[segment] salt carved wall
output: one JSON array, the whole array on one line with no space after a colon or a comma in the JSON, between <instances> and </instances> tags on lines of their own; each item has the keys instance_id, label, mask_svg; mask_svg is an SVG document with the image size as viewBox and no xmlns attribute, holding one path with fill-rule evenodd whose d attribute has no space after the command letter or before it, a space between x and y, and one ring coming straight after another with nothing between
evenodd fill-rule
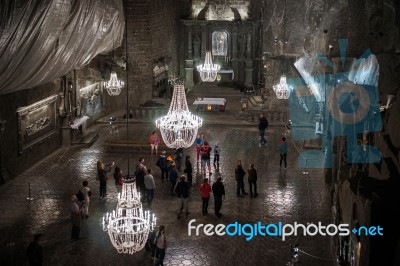
<instances>
[{"instance_id":1,"label":"salt carved wall","mask_svg":"<svg viewBox=\"0 0 400 266\"><path fill-rule=\"evenodd\" d=\"M21 173L41 159L49 155L54 151L61 147L61 133L54 134L49 138L44 139L39 143L25 150L20 155L18 152L18 131L17 110L19 107L31 105L52 95L59 93L62 84L60 79L50 83L37 87L0 96L0 102L2 115L2 119L7 121L3 137L4 137L4 149L6 170L10 178ZM56 102L58 108L60 102L60 98ZM59 130L59 122L56 129Z\"/></svg>"}]
</instances>

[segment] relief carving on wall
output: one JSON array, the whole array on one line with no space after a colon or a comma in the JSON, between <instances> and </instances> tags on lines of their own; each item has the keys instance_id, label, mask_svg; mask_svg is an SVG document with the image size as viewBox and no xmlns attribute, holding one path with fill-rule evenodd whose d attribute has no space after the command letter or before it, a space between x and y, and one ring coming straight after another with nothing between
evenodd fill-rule
<instances>
[{"instance_id":1,"label":"relief carving on wall","mask_svg":"<svg viewBox=\"0 0 400 266\"><path fill-rule=\"evenodd\" d=\"M18 142L18 150L20 154L25 150L44 140L52 135L57 133L56 106L57 95L53 95L49 97L28 106L17 108L19 141Z\"/></svg>"},{"instance_id":2,"label":"relief carving on wall","mask_svg":"<svg viewBox=\"0 0 400 266\"><path fill-rule=\"evenodd\" d=\"M51 122L51 117L49 116L47 117L42 117L35 121L30 125L25 128L26 135L29 136L34 134L39 131L44 129L49 126L50 126Z\"/></svg>"}]
</instances>

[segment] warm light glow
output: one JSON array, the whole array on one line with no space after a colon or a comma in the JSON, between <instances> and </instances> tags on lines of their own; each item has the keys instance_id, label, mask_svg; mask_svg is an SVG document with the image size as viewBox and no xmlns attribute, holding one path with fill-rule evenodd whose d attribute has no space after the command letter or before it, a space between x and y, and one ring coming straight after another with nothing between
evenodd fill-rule
<instances>
[{"instance_id":1,"label":"warm light glow","mask_svg":"<svg viewBox=\"0 0 400 266\"><path fill-rule=\"evenodd\" d=\"M103 230L108 232L111 241L113 245L119 253L124 253L133 254L142 249L146 244L149 232L154 230L156 223L155 215L150 215L150 211L144 211L140 199L140 193L138 193L135 182L129 181L123 183L122 192L118 194L118 201L117 208L111 213L107 213L103 218L102 224L103 226Z\"/></svg>"},{"instance_id":2,"label":"warm light glow","mask_svg":"<svg viewBox=\"0 0 400 266\"><path fill-rule=\"evenodd\" d=\"M212 64L211 52L206 52L205 61L203 65L201 65L197 66L197 69L200 74L200 77L203 82L214 82L217 76L217 74L220 69L220 65L216 64Z\"/></svg>"},{"instance_id":3,"label":"warm light glow","mask_svg":"<svg viewBox=\"0 0 400 266\"><path fill-rule=\"evenodd\" d=\"M207 107L207 110L211 110L212 108L213 107L209 104Z\"/></svg>"},{"instance_id":4,"label":"warm light glow","mask_svg":"<svg viewBox=\"0 0 400 266\"><path fill-rule=\"evenodd\" d=\"M161 132L162 137L166 145L171 148L186 148L192 146L197 134L198 128L202 126L202 120L200 117L196 116L189 111L187 104L184 86L182 82L180 81L175 83L171 104L167 115L159 118L155 121L157 127Z\"/></svg>"},{"instance_id":5,"label":"warm light glow","mask_svg":"<svg viewBox=\"0 0 400 266\"><path fill-rule=\"evenodd\" d=\"M115 71L112 71L111 73L110 80L105 84L108 94L111 96L116 96L120 94L122 89L124 85L124 82L119 80L118 81L117 74Z\"/></svg>"},{"instance_id":6,"label":"warm light glow","mask_svg":"<svg viewBox=\"0 0 400 266\"><path fill-rule=\"evenodd\" d=\"M280 79L280 83L276 85L273 86L273 89L278 99L288 99L290 95L290 94L293 90L293 87L287 84L285 75L282 75Z\"/></svg>"}]
</instances>

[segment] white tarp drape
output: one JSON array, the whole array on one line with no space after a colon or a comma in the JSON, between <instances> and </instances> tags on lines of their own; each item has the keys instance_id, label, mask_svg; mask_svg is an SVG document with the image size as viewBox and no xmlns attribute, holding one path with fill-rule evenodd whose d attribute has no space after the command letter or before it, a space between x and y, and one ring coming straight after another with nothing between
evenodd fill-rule
<instances>
[{"instance_id":1,"label":"white tarp drape","mask_svg":"<svg viewBox=\"0 0 400 266\"><path fill-rule=\"evenodd\" d=\"M124 16L122 0L0 0L0 94L8 93L37 86L53 80L65 74L74 69L78 69L86 65L98 54L108 52L119 46L122 42L124 31Z\"/></svg>"}]
</instances>

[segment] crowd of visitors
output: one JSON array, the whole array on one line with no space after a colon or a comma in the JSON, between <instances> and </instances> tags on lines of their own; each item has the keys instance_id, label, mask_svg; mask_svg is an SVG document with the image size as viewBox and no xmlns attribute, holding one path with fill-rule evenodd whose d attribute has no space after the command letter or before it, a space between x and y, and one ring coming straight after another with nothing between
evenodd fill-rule
<instances>
[{"instance_id":1,"label":"crowd of visitors","mask_svg":"<svg viewBox=\"0 0 400 266\"><path fill-rule=\"evenodd\" d=\"M168 181L168 192L173 196L178 198L177 209L177 219L189 215L189 198L197 190L193 190L198 175L193 176L194 170L190 155L184 156L183 148L176 149L175 153L169 155L164 151L158 156L158 147L160 140L155 130L148 139L151 145L151 155L157 155L157 159L153 162L159 171L155 171L144 164L144 158L139 158L134 175L137 187L141 194L141 202L147 202L147 208L152 208L152 203L155 196L156 181L159 177L161 182ZM213 194L215 217L220 218L224 215L221 213L222 203L226 193L224 183L219 173L221 158L222 146L220 141L216 141L213 148L205 137L205 133L197 134L194 145L196 154L198 172L203 180L198 189L202 204L202 214L207 216L210 198ZM88 186L88 181L84 180L78 194L71 197L71 220L72 224L71 239L76 241L80 236L81 219L89 217L89 209L91 190ZM249 162L246 172L242 165L242 161L237 159L234 174L236 182L236 197L242 197L248 194L245 189L245 181L246 173L249 187L250 198L258 198L257 185L257 171L253 162ZM148 239L148 247L152 252L152 257L156 258L156 265L163 265L165 254L166 244L165 227L161 225L158 230L151 234ZM114 162L106 164L99 160L97 164L97 179L99 183L99 200L107 199L107 186L108 174L114 166ZM116 165L113 175L116 191L120 193L124 182L131 177L125 176L120 167ZM286 160L288 147L285 137L282 137L277 146L277 150L280 155L280 167L288 168ZM260 145L266 145L265 130L268 126L268 120L260 113L258 129L259 128ZM212 153L214 171L216 178L211 178L213 172L210 164ZM31 245L37 247L38 236ZM183 158L185 158L183 174L181 167ZM34 260L33 256L28 254L30 261Z\"/></svg>"}]
</instances>

